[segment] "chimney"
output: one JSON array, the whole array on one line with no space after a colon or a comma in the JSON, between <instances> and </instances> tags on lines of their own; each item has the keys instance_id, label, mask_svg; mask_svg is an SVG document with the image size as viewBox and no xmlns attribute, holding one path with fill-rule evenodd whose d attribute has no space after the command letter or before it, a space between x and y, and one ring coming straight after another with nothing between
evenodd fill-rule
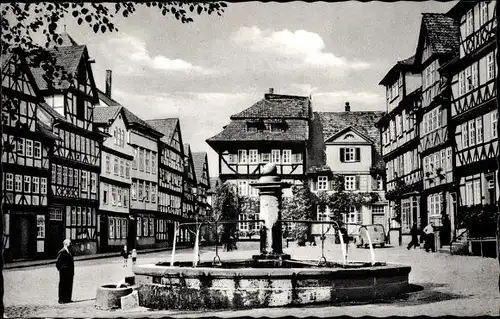
<instances>
[{"instance_id":1,"label":"chimney","mask_svg":"<svg viewBox=\"0 0 500 319\"><path fill-rule=\"evenodd\" d=\"M274 94L274 88L269 88L269 94Z\"/></svg>"},{"instance_id":2,"label":"chimney","mask_svg":"<svg viewBox=\"0 0 500 319\"><path fill-rule=\"evenodd\" d=\"M345 112L350 112L350 106L349 102L346 102L345 105Z\"/></svg>"},{"instance_id":3,"label":"chimney","mask_svg":"<svg viewBox=\"0 0 500 319\"><path fill-rule=\"evenodd\" d=\"M110 70L106 70L106 76L105 91L105 95L109 98L111 98L112 82L112 71Z\"/></svg>"}]
</instances>

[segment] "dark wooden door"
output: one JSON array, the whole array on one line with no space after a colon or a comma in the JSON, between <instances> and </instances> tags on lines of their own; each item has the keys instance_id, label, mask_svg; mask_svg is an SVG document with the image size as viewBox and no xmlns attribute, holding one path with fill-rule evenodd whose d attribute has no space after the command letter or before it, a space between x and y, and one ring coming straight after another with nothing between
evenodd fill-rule
<instances>
[{"instance_id":1,"label":"dark wooden door","mask_svg":"<svg viewBox=\"0 0 500 319\"><path fill-rule=\"evenodd\" d=\"M11 235L12 237L11 246L12 255L13 259L22 259L33 258L34 254L35 243L34 238L34 231L33 227L34 223L34 216L21 214L20 215L12 214Z\"/></svg>"},{"instance_id":2,"label":"dark wooden door","mask_svg":"<svg viewBox=\"0 0 500 319\"><path fill-rule=\"evenodd\" d=\"M48 256L54 257L57 256L57 252L63 247L64 233L64 229L61 221L55 221L51 220L49 224L47 236L48 243L47 247L48 251Z\"/></svg>"}]
</instances>

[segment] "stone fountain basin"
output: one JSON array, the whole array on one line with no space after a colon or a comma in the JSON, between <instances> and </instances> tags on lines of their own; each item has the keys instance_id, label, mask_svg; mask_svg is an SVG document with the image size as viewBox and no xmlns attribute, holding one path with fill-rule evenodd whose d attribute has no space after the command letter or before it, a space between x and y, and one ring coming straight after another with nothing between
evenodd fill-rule
<instances>
[{"instance_id":1,"label":"stone fountain basin","mask_svg":"<svg viewBox=\"0 0 500 319\"><path fill-rule=\"evenodd\" d=\"M139 304L145 307L157 309L238 309L312 304L319 303L336 303L354 301L371 301L395 297L409 292L410 288L408 277L411 267L403 265L380 263L373 266L368 262L351 262L344 266L340 263L330 262L319 268L315 260L283 260L279 266L266 267L260 263L260 268L251 268L254 263L250 260L230 260L217 267L212 267L210 263L202 263L194 269L189 262L180 262L171 267L166 263L142 265L133 268L139 295Z\"/></svg>"},{"instance_id":2,"label":"stone fountain basin","mask_svg":"<svg viewBox=\"0 0 500 319\"><path fill-rule=\"evenodd\" d=\"M96 295L96 308L103 310L107 310L119 308L121 307L121 297L125 296L133 292L133 288L122 285L118 288L116 284L105 284L98 287Z\"/></svg>"}]
</instances>

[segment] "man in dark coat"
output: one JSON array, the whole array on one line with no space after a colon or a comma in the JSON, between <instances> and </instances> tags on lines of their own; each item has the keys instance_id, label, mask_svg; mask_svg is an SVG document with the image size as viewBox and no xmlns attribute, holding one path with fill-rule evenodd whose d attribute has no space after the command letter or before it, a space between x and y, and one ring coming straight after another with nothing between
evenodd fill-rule
<instances>
[{"instance_id":1,"label":"man in dark coat","mask_svg":"<svg viewBox=\"0 0 500 319\"><path fill-rule=\"evenodd\" d=\"M70 250L71 240L66 238L63 242L63 248L59 251L56 263L56 267L59 272L59 278L58 301L60 304L72 302L72 294L74 271L74 263L73 256Z\"/></svg>"},{"instance_id":2,"label":"man in dark coat","mask_svg":"<svg viewBox=\"0 0 500 319\"><path fill-rule=\"evenodd\" d=\"M415 221L410 231L411 235L411 240L407 247L408 250L412 248L410 247L417 247L419 246L418 237L417 223Z\"/></svg>"}]
</instances>

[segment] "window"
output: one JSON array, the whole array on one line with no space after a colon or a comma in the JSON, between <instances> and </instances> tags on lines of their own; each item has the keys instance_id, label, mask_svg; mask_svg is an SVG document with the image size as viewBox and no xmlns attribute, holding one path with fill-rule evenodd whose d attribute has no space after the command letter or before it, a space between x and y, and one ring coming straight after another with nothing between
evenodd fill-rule
<instances>
[{"instance_id":1,"label":"window","mask_svg":"<svg viewBox=\"0 0 500 319\"><path fill-rule=\"evenodd\" d=\"M292 159L293 163L302 163L302 153L296 153L292 155Z\"/></svg>"},{"instance_id":2,"label":"window","mask_svg":"<svg viewBox=\"0 0 500 319\"><path fill-rule=\"evenodd\" d=\"M42 177L40 181L40 193L42 194L46 194L47 192L47 179L43 177Z\"/></svg>"},{"instance_id":3,"label":"window","mask_svg":"<svg viewBox=\"0 0 500 319\"><path fill-rule=\"evenodd\" d=\"M328 177L326 176L318 176L318 190L327 190L328 188Z\"/></svg>"},{"instance_id":4,"label":"window","mask_svg":"<svg viewBox=\"0 0 500 319\"><path fill-rule=\"evenodd\" d=\"M144 217L143 220L143 236L149 236L149 231L148 233L149 228L148 225L149 227L148 219L149 219L148 217Z\"/></svg>"},{"instance_id":5,"label":"window","mask_svg":"<svg viewBox=\"0 0 500 319\"><path fill-rule=\"evenodd\" d=\"M102 200L104 204L108 204L108 184L102 184L103 193Z\"/></svg>"},{"instance_id":6,"label":"window","mask_svg":"<svg viewBox=\"0 0 500 319\"><path fill-rule=\"evenodd\" d=\"M50 220L53 220L62 221L63 217L62 210L60 209L56 209L50 208L49 211L49 216Z\"/></svg>"},{"instance_id":7,"label":"window","mask_svg":"<svg viewBox=\"0 0 500 319\"><path fill-rule=\"evenodd\" d=\"M122 206L122 188L117 187L117 206L120 207Z\"/></svg>"},{"instance_id":8,"label":"window","mask_svg":"<svg viewBox=\"0 0 500 319\"><path fill-rule=\"evenodd\" d=\"M150 160L151 154L150 150L146 150L145 153L145 170L148 174L150 171Z\"/></svg>"},{"instance_id":9,"label":"window","mask_svg":"<svg viewBox=\"0 0 500 319\"><path fill-rule=\"evenodd\" d=\"M470 206L471 205L474 203L473 196L473 183L471 182L467 182L465 186L465 194L466 204Z\"/></svg>"},{"instance_id":10,"label":"window","mask_svg":"<svg viewBox=\"0 0 500 319\"><path fill-rule=\"evenodd\" d=\"M473 120L468 122L468 126L469 140L469 145L475 145L476 141L476 140L475 121Z\"/></svg>"},{"instance_id":11,"label":"window","mask_svg":"<svg viewBox=\"0 0 500 319\"><path fill-rule=\"evenodd\" d=\"M125 164L125 176L126 178L130 178L130 163L128 160Z\"/></svg>"},{"instance_id":12,"label":"window","mask_svg":"<svg viewBox=\"0 0 500 319\"><path fill-rule=\"evenodd\" d=\"M137 217L137 221L136 226L137 236L142 236L142 217Z\"/></svg>"},{"instance_id":13,"label":"window","mask_svg":"<svg viewBox=\"0 0 500 319\"><path fill-rule=\"evenodd\" d=\"M125 175L125 171L124 173L125 168L124 161L122 160L120 160L120 177L124 177Z\"/></svg>"},{"instance_id":14,"label":"window","mask_svg":"<svg viewBox=\"0 0 500 319\"><path fill-rule=\"evenodd\" d=\"M62 181L63 185L68 185L68 178L67 180L68 171L67 167L63 167L62 176Z\"/></svg>"},{"instance_id":15,"label":"window","mask_svg":"<svg viewBox=\"0 0 500 319\"><path fill-rule=\"evenodd\" d=\"M24 176L24 192L27 193L31 192L31 176Z\"/></svg>"},{"instance_id":16,"label":"window","mask_svg":"<svg viewBox=\"0 0 500 319\"><path fill-rule=\"evenodd\" d=\"M488 22L489 16L488 12L488 8L489 2L485 1L481 2L480 3L480 25L482 25Z\"/></svg>"},{"instance_id":17,"label":"window","mask_svg":"<svg viewBox=\"0 0 500 319\"><path fill-rule=\"evenodd\" d=\"M144 200L143 189L143 183L142 181L138 181L138 199L139 201L143 201Z\"/></svg>"},{"instance_id":18,"label":"window","mask_svg":"<svg viewBox=\"0 0 500 319\"><path fill-rule=\"evenodd\" d=\"M340 161L343 162L359 162L360 160L360 148L356 148L351 147L347 148L340 148Z\"/></svg>"},{"instance_id":19,"label":"window","mask_svg":"<svg viewBox=\"0 0 500 319\"><path fill-rule=\"evenodd\" d=\"M261 156L261 162L264 163L269 163L270 161L271 154L269 153L262 153Z\"/></svg>"},{"instance_id":20,"label":"window","mask_svg":"<svg viewBox=\"0 0 500 319\"><path fill-rule=\"evenodd\" d=\"M82 171L81 174L81 187L83 192L87 192L88 190L88 172L86 171Z\"/></svg>"},{"instance_id":21,"label":"window","mask_svg":"<svg viewBox=\"0 0 500 319\"><path fill-rule=\"evenodd\" d=\"M285 131L285 127L284 123L270 123L270 131L273 132L283 132Z\"/></svg>"},{"instance_id":22,"label":"window","mask_svg":"<svg viewBox=\"0 0 500 319\"><path fill-rule=\"evenodd\" d=\"M7 191L11 191L13 190L14 182L13 183L14 178L12 173L7 173L6 176L6 189Z\"/></svg>"},{"instance_id":23,"label":"window","mask_svg":"<svg viewBox=\"0 0 500 319\"><path fill-rule=\"evenodd\" d=\"M145 193L144 200L147 202L151 201L150 200L150 196L149 198L150 194L149 189L150 186L148 182L145 182Z\"/></svg>"},{"instance_id":24,"label":"window","mask_svg":"<svg viewBox=\"0 0 500 319\"><path fill-rule=\"evenodd\" d=\"M434 217L439 216L441 215L442 207L442 195L439 193L435 193L437 194L428 195L427 200L428 209L429 213L429 217Z\"/></svg>"},{"instance_id":25,"label":"window","mask_svg":"<svg viewBox=\"0 0 500 319\"><path fill-rule=\"evenodd\" d=\"M470 9L467 13L466 17L465 32L465 36L467 36L474 32L474 24L473 9Z\"/></svg>"},{"instance_id":26,"label":"window","mask_svg":"<svg viewBox=\"0 0 500 319\"><path fill-rule=\"evenodd\" d=\"M249 163L258 163L258 150L252 149L250 150L249 151Z\"/></svg>"},{"instance_id":27,"label":"window","mask_svg":"<svg viewBox=\"0 0 500 319\"><path fill-rule=\"evenodd\" d=\"M344 222L347 223L358 223L358 217L358 213L355 207L351 206L349 210L349 212L344 215ZM359 220L360 223L362 221L360 220Z\"/></svg>"},{"instance_id":28,"label":"window","mask_svg":"<svg viewBox=\"0 0 500 319\"><path fill-rule=\"evenodd\" d=\"M238 150L238 162L241 163L247 163L247 151L245 150Z\"/></svg>"},{"instance_id":29,"label":"window","mask_svg":"<svg viewBox=\"0 0 500 319\"><path fill-rule=\"evenodd\" d=\"M239 180L238 183L238 195L241 196L247 196L248 194L248 181L244 180Z\"/></svg>"},{"instance_id":30,"label":"window","mask_svg":"<svg viewBox=\"0 0 500 319\"><path fill-rule=\"evenodd\" d=\"M156 173L156 153L152 152L151 155L151 172L154 176Z\"/></svg>"},{"instance_id":31,"label":"window","mask_svg":"<svg viewBox=\"0 0 500 319\"><path fill-rule=\"evenodd\" d=\"M378 191L379 190L383 190L383 177L381 176L377 176L376 182L377 186Z\"/></svg>"},{"instance_id":32,"label":"window","mask_svg":"<svg viewBox=\"0 0 500 319\"><path fill-rule=\"evenodd\" d=\"M37 215L37 239L41 239L45 238L45 216L43 215Z\"/></svg>"},{"instance_id":33,"label":"window","mask_svg":"<svg viewBox=\"0 0 500 319\"><path fill-rule=\"evenodd\" d=\"M490 80L494 78L495 76L495 61L494 52L492 52L487 55L487 80Z\"/></svg>"},{"instance_id":34,"label":"window","mask_svg":"<svg viewBox=\"0 0 500 319\"><path fill-rule=\"evenodd\" d=\"M465 71L461 71L459 74L459 95L462 95L466 93L465 86L465 78L464 80L465 75Z\"/></svg>"},{"instance_id":35,"label":"window","mask_svg":"<svg viewBox=\"0 0 500 319\"><path fill-rule=\"evenodd\" d=\"M496 109L491 115L491 136L494 138L498 137L497 136L498 131L497 127L498 119L498 112Z\"/></svg>"},{"instance_id":36,"label":"window","mask_svg":"<svg viewBox=\"0 0 500 319\"><path fill-rule=\"evenodd\" d=\"M121 219L117 218L116 220L115 218L115 229L116 235L114 236L118 239L121 238L121 231L122 233L121 226Z\"/></svg>"},{"instance_id":37,"label":"window","mask_svg":"<svg viewBox=\"0 0 500 319\"><path fill-rule=\"evenodd\" d=\"M464 149L468 147L469 146L468 131L468 125L469 124L465 123L463 124L462 125L461 131L462 139L462 148Z\"/></svg>"},{"instance_id":38,"label":"window","mask_svg":"<svg viewBox=\"0 0 500 319\"><path fill-rule=\"evenodd\" d=\"M117 195L117 191L115 186L111 186L111 203L113 206L116 205Z\"/></svg>"},{"instance_id":39,"label":"window","mask_svg":"<svg viewBox=\"0 0 500 319\"><path fill-rule=\"evenodd\" d=\"M97 189L97 174L95 173L90 173L91 175L91 191L92 193L96 193Z\"/></svg>"},{"instance_id":40,"label":"window","mask_svg":"<svg viewBox=\"0 0 500 319\"><path fill-rule=\"evenodd\" d=\"M287 164L291 163L291 150L283 150L283 157L282 159L283 163Z\"/></svg>"},{"instance_id":41,"label":"window","mask_svg":"<svg viewBox=\"0 0 500 319\"><path fill-rule=\"evenodd\" d=\"M41 157L41 143L37 141L36 141L34 145L34 157L40 159Z\"/></svg>"},{"instance_id":42,"label":"window","mask_svg":"<svg viewBox=\"0 0 500 319\"><path fill-rule=\"evenodd\" d=\"M126 188L123 192L123 207L127 208L128 206L128 194Z\"/></svg>"},{"instance_id":43,"label":"window","mask_svg":"<svg viewBox=\"0 0 500 319\"><path fill-rule=\"evenodd\" d=\"M109 221L109 237L110 239L114 239L115 235L115 218L110 218Z\"/></svg>"},{"instance_id":44,"label":"window","mask_svg":"<svg viewBox=\"0 0 500 319\"><path fill-rule=\"evenodd\" d=\"M474 199L473 203L476 204L481 204L481 182L478 178L477 180L474 180L473 187L473 188L474 196L473 194Z\"/></svg>"},{"instance_id":45,"label":"window","mask_svg":"<svg viewBox=\"0 0 500 319\"><path fill-rule=\"evenodd\" d=\"M39 177L34 176L32 179L32 192L38 194L39 192L39 179L40 181Z\"/></svg>"},{"instance_id":46,"label":"window","mask_svg":"<svg viewBox=\"0 0 500 319\"><path fill-rule=\"evenodd\" d=\"M114 163L113 172L115 176L118 176L119 172L119 162L117 157L114 157Z\"/></svg>"},{"instance_id":47,"label":"window","mask_svg":"<svg viewBox=\"0 0 500 319\"><path fill-rule=\"evenodd\" d=\"M357 176L345 176L344 187L345 190L356 190L356 184Z\"/></svg>"},{"instance_id":48,"label":"window","mask_svg":"<svg viewBox=\"0 0 500 319\"><path fill-rule=\"evenodd\" d=\"M17 153L20 155L24 155L24 150L25 140L22 138L20 138L17 142Z\"/></svg>"},{"instance_id":49,"label":"window","mask_svg":"<svg viewBox=\"0 0 500 319\"><path fill-rule=\"evenodd\" d=\"M452 162L452 150L451 148L447 148L446 153L446 161L447 171L451 171L453 169Z\"/></svg>"},{"instance_id":50,"label":"window","mask_svg":"<svg viewBox=\"0 0 500 319\"><path fill-rule=\"evenodd\" d=\"M127 221L126 219L122 219L121 222L122 226L121 224L122 232L122 238L127 238L127 232L128 234L127 227Z\"/></svg>"},{"instance_id":51,"label":"window","mask_svg":"<svg viewBox=\"0 0 500 319\"><path fill-rule=\"evenodd\" d=\"M144 154L145 150L141 148L139 148L139 169L140 171L144 171Z\"/></svg>"},{"instance_id":52,"label":"window","mask_svg":"<svg viewBox=\"0 0 500 319\"><path fill-rule=\"evenodd\" d=\"M132 169L137 169L137 152L138 152L137 148L134 148L133 152L134 152L132 163Z\"/></svg>"},{"instance_id":53,"label":"window","mask_svg":"<svg viewBox=\"0 0 500 319\"><path fill-rule=\"evenodd\" d=\"M133 182L131 185L131 197L134 201L135 200L137 199L136 194L137 196L137 186L136 182Z\"/></svg>"},{"instance_id":54,"label":"window","mask_svg":"<svg viewBox=\"0 0 500 319\"><path fill-rule=\"evenodd\" d=\"M274 163L280 163L281 161L280 154L280 150L272 150L271 153L271 162Z\"/></svg>"},{"instance_id":55,"label":"window","mask_svg":"<svg viewBox=\"0 0 500 319\"><path fill-rule=\"evenodd\" d=\"M30 157L33 156L33 141L31 140L26 139L26 156Z\"/></svg>"},{"instance_id":56,"label":"window","mask_svg":"<svg viewBox=\"0 0 500 319\"><path fill-rule=\"evenodd\" d=\"M154 220L153 218L149 218L149 234L150 236L154 236Z\"/></svg>"},{"instance_id":57,"label":"window","mask_svg":"<svg viewBox=\"0 0 500 319\"><path fill-rule=\"evenodd\" d=\"M476 132L476 144L479 144L483 142L483 132L482 117L478 117L475 122Z\"/></svg>"},{"instance_id":58,"label":"window","mask_svg":"<svg viewBox=\"0 0 500 319\"><path fill-rule=\"evenodd\" d=\"M151 187L151 203L156 203L156 185L152 184Z\"/></svg>"}]
</instances>

